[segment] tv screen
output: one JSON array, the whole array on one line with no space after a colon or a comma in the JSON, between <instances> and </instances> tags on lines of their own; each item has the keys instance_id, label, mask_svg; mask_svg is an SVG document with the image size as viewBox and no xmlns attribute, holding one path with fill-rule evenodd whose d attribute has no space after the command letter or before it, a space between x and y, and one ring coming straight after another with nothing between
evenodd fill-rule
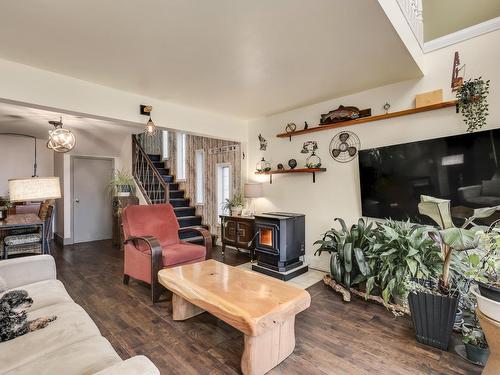
<instances>
[{"instance_id":1,"label":"tv screen","mask_svg":"<svg viewBox=\"0 0 500 375\"><path fill-rule=\"evenodd\" d=\"M500 149L500 129L492 130L377 148L363 150L359 152L359 165L363 216L378 218L391 218L397 220L410 220L417 223L431 223L430 219L421 216L418 212L419 195L428 195L451 200L452 214L453 220L458 224L465 218L470 216L475 208L500 205L500 171L499 167ZM500 211L496 212L488 221L500 218Z\"/></svg>"}]
</instances>

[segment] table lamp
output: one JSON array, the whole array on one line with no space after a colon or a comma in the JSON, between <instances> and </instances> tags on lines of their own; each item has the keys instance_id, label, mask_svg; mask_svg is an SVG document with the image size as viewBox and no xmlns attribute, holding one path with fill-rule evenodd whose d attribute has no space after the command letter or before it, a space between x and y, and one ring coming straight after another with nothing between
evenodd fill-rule
<instances>
[{"instance_id":1,"label":"table lamp","mask_svg":"<svg viewBox=\"0 0 500 375\"><path fill-rule=\"evenodd\" d=\"M262 185L261 183L245 183L244 186L244 197L249 199L250 204L249 205L243 216L252 216L255 214L255 210L254 203L253 199L256 198L262 197L263 192Z\"/></svg>"},{"instance_id":2,"label":"table lamp","mask_svg":"<svg viewBox=\"0 0 500 375\"><path fill-rule=\"evenodd\" d=\"M9 198L11 202L16 202L40 200L40 201L47 200L51 200L61 198L61 193L60 188L59 177L33 177L35 178L12 179L8 181L9 185Z\"/></svg>"}]
</instances>

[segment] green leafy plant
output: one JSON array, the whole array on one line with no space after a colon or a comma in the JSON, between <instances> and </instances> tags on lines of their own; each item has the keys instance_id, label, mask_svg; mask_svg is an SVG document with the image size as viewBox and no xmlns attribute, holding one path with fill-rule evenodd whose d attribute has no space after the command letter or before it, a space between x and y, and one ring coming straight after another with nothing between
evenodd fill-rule
<instances>
[{"instance_id":1,"label":"green leafy plant","mask_svg":"<svg viewBox=\"0 0 500 375\"><path fill-rule=\"evenodd\" d=\"M423 226L419 226L406 222L388 220L378 224L373 245L367 252L367 258L374 275L367 279L367 294L371 292L373 286L377 285L382 291L382 296L386 303L391 299L404 299L408 292L405 286L405 280L409 278L421 278L428 279L437 277L441 265L440 250L432 238L427 234L434 229Z\"/></svg>"},{"instance_id":2,"label":"green leafy plant","mask_svg":"<svg viewBox=\"0 0 500 375\"><path fill-rule=\"evenodd\" d=\"M430 237L440 246L443 262L443 266L439 281L439 288L442 294L448 295L450 291L450 268L452 261L453 250L459 251L463 251L475 248L478 243L477 232L484 229L474 224L474 220L491 216L496 211L496 207L490 207L475 209L472 216L466 219L461 227L455 227L451 218L450 201L446 200L422 195L418 207L420 214L427 216L434 220L438 225L440 230L436 232L432 231L428 232Z\"/></svg>"},{"instance_id":3,"label":"green leafy plant","mask_svg":"<svg viewBox=\"0 0 500 375\"><path fill-rule=\"evenodd\" d=\"M231 198L226 199L222 205L222 210L225 212L231 211L232 208L239 207L243 207L244 205L244 199L242 195L240 194L236 194Z\"/></svg>"},{"instance_id":4,"label":"green leafy plant","mask_svg":"<svg viewBox=\"0 0 500 375\"><path fill-rule=\"evenodd\" d=\"M494 222L486 231L480 231L476 233L479 239L478 247L475 251L468 254L469 268L466 273L466 275L479 282L495 287L500 288L500 227L498 226L498 222Z\"/></svg>"},{"instance_id":5,"label":"green leafy plant","mask_svg":"<svg viewBox=\"0 0 500 375\"><path fill-rule=\"evenodd\" d=\"M122 169L122 170L118 169L114 171L114 175L108 185L108 189L115 194L122 192L128 192L135 193L135 181L133 177L128 170Z\"/></svg>"},{"instance_id":6,"label":"green leafy plant","mask_svg":"<svg viewBox=\"0 0 500 375\"><path fill-rule=\"evenodd\" d=\"M479 325L477 325L471 328L463 325L462 332L463 342L483 349L488 349L488 344L485 337L483 330L481 329Z\"/></svg>"},{"instance_id":7,"label":"green leafy plant","mask_svg":"<svg viewBox=\"0 0 500 375\"><path fill-rule=\"evenodd\" d=\"M313 244L321 246L316 250L315 255L320 255L324 251L331 254L330 263L330 267L331 275L335 281L349 289L351 285L355 285L367 280L371 275L371 271L365 255L371 245L374 235L371 222L368 226L361 217L358 221L357 225L353 225L349 229L344 220L336 217L335 221L338 221L341 227L340 230L333 228L326 232L321 240L317 241Z\"/></svg>"},{"instance_id":8,"label":"green leafy plant","mask_svg":"<svg viewBox=\"0 0 500 375\"><path fill-rule=\"evenodd\" d=\"M486 123L486 118L489 114L488 109L487 97L489 93L489 86L490 82L489 80L485 81L481 77L473 79L470 79L464 82L461 87L457 91L457 109L462 114L464 123L468 126L467 131L472 132L483 127Z\"/></svg>"}]
</instances>

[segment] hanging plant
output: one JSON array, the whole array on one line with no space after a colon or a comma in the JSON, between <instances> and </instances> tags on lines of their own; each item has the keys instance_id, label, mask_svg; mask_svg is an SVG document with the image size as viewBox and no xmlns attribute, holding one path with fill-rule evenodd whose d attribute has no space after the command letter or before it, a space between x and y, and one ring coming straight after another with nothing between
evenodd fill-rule
<instances>
[{"instance_id":1,"label":"hanging plant","mask_svg":"<svg viewBox=\"0 0 500 375\"><path fill-rule=\"evenodd\" d=\"M486 123L486 118L489 114L488 109L487 97L489 93L489 80L485 81L481 77L473 79L470 79L464 82L457 91L457 110L462 114L464 123L467 125L467 132L472 132L482 128Z\"/></svg>"}]
</instances>

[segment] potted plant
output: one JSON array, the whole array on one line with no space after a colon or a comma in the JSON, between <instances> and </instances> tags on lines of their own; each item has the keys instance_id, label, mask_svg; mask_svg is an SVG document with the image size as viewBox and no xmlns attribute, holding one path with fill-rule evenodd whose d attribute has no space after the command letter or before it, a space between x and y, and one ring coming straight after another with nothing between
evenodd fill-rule
<instances>
[{"instance_id":1,"label":"potted plant","mask_svg":"<svg viewBox=\"0 0 500 375\"><path fill-rule=\"evenodd\" d=\"M114 175L112 179L108 185L109 190L116 196L129 196L135 193L135 181L132 175L126 170L122 170L118 169L119 170L115 170Z\"/></svg>"},{"instance_id":2,"label":"potted plant","mask_svg":"<svg viewBox=\"0 0 500 375\"><path fill-rule=\"evenodd\" d=\"M9 199L3 199L1 200L0 201L0 220L4 220L7 218L9 209L11 209L13 206Z\"/></svg>"},{"instance_id":3,"label":"potted plant","mask_svg":"<svg viewBox=\"0 0 500 375\"><path fill-rule=\"evenodd\" d=\"M421 201L418 206L420 214L430 217L438 224L440 231L428 231L429 236L438 244L441 250L442 262L442 270L437 282L425 281L425 291L414 288L408 296L408 301L416 333L417 341L443 350L447 350L456 315L459 299L459 293L452 289L450 272L454 251L462 251L475 248L477 244L476 227L471 227L475 219L488 217L494 213L496 208L483 208L474 210L473 215L465 220L461 228L455 227L452 221L450 209L450 201L427 196L421 196Z\"/></svg>"},{"instance_id":4,"label":"potted plant","mask_svg":"<svg viewBox=\"0 0 500 375\"><path fill-rule=\"evenodd\" d=\"M462 332L463 342L465 346L465 350L467 358L472 362L484 366L488 359L489 355L489 351L488 344L484 335L484 333L480 327L477 325L471 328L464 326Z\"/></svg>"},{"instance_id":5,"label":"potted plant","mask_svg":"<svg viewBox=\"0 0 500 375\"><path fill-rule=\"evenodd\" d=\"M473 289L473 293L475 294L479 304L479 309L486 315L495 320L500 322L500 228L497 221L483 232L479 232L479 245L477 250L468 256L470 267L467 274L477 282L478 287Z\"/></svg>"},{"instance_id":6,"label":"potted plant","mask_svg":"<svg viewBox=\"0 0 500 375\"><path fill-rule=\"evenodd\" d=\"M489 80L485 81L481 77L474 79L470 79L464 82L459 88L456 95L457 99L457 113L460 112L462 114L464 123L468 126L467 131L472 132L481 128L486 124L486 118L488 115L488 108L487 97L489 93Z\"/></svg>"},{"instance_id":7,"label":"potted plant","mask_svg":"<svg viewBox=\"0 0 500 375\"><path fill-rule=\"evenodd\" d=\"M399 305L406 305L407 290L404 282L406 278L430 279L438 276L441 262L439 248L426 232L433 230L426 226L413 225L409 221L403 222L388 220L383 223L379 223L375 232L375 238L366 255L371 268L374 274L374 280L369 282L370 286L375 283L382 291L382 296L385 302L392 300ZM368 293L372 288L367 288Z\"/></svg>"},{"instance_id":8,"label":"potted plant","mask_svg":"<svg viewBox=\"0 0 500 375\"><path fill-rule=\"evenodd\" d=\"M326 232L321 240L316 241L313 245L321 245L315 252L315 255L320 255L325 251L331 254L330 263L330 270L332 278L338 283L342 285L348 290L352 286L367 281L367 289L371 289L374 284L368 285L371 275L371 271L365 255L371 244L374 234L371 223L367 225L361 217L357 224L348 229L343 219L337 218L334 220L339 222L341 226L340 230L333 228Z\"/></svg>"},{"instance_id":9,"label":"potted plant","mask_svg":"<svg viewBox=\"0 0 500 375\"><path fill-rule=\"evenodd\" d=\"M224 203L222 205L222 210L225 212L230 212L231 216L240 216L243 209L244 204L244 200L241 194L236 194L238 195L234 195L231 199L226 199Z\"/></svg>"}]
</instances>

